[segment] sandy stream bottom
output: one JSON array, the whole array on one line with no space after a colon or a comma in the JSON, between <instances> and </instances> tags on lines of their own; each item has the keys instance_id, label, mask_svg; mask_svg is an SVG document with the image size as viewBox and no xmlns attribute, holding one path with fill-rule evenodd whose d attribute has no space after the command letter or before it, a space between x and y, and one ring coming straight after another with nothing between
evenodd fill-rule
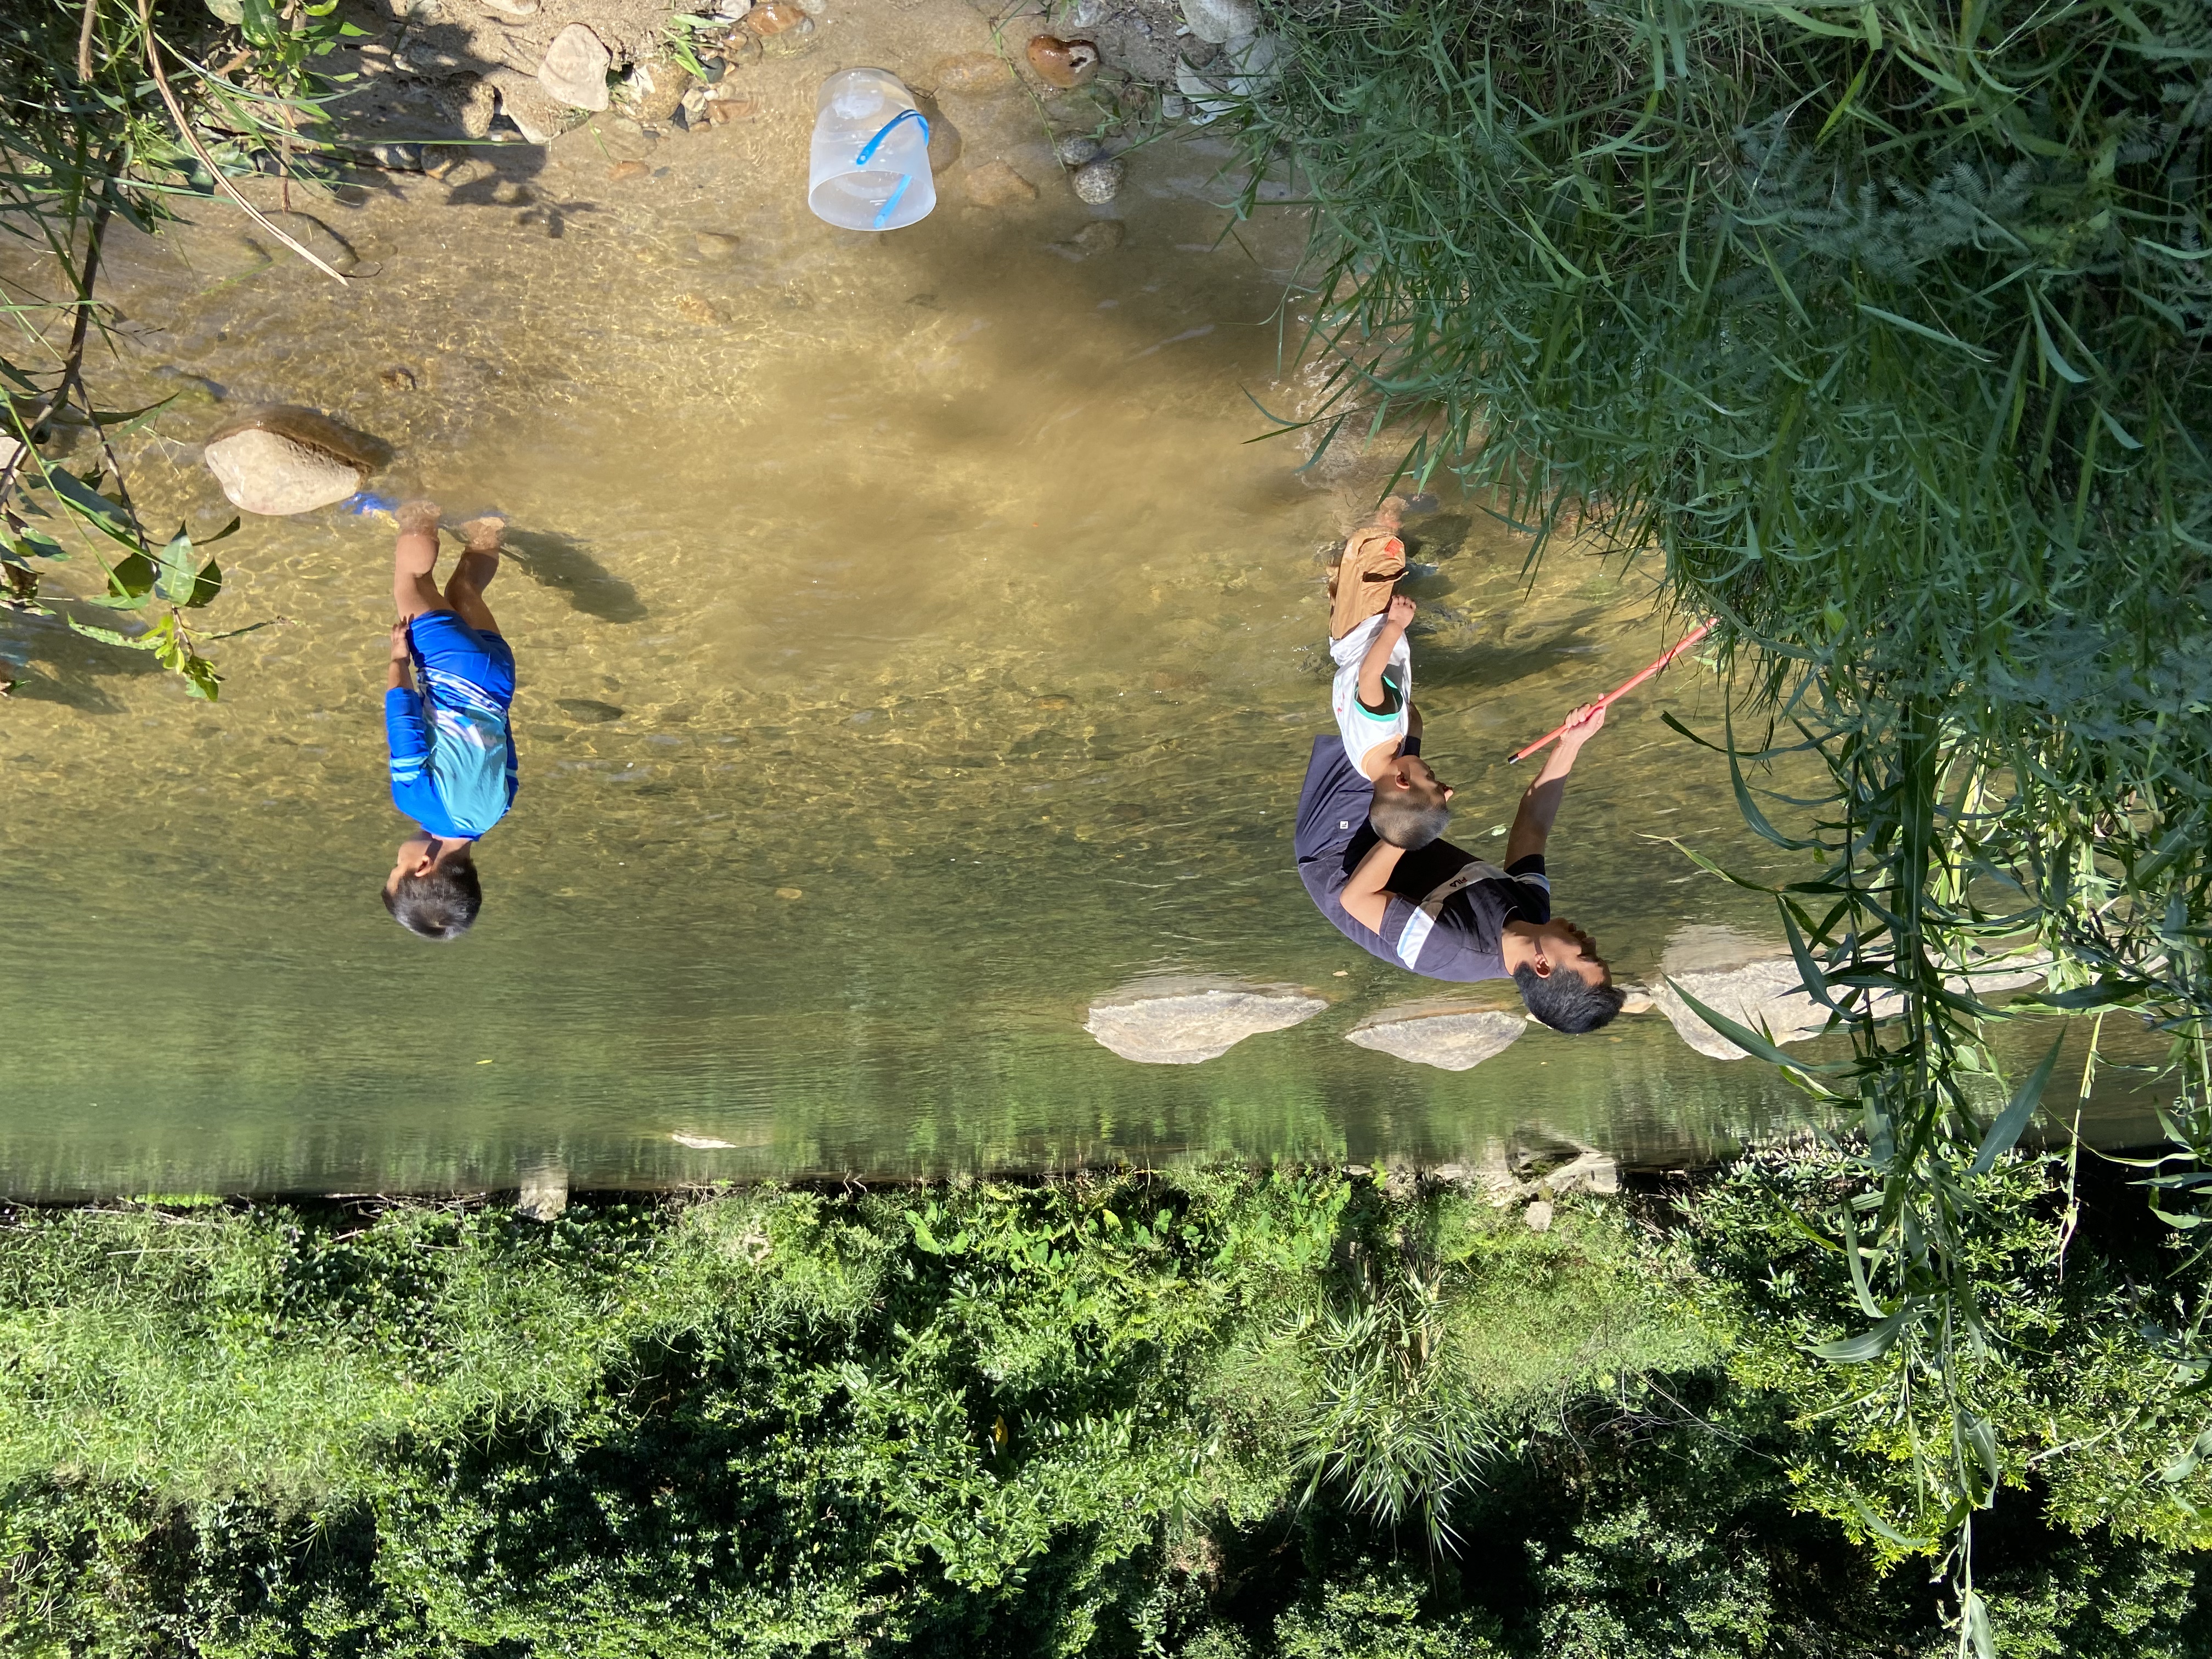
<instances>
[{"instance_id":1,"label":"sandy stream bottom","mask_svg":"<svg viewBox=\"0 0 2212 1659\"><path fill-rule=\"evenodd\" d=\"M805 137L820 78L856 63L925 78L934 59L989 46L983 20L948 0L897 9L842 0L805 57L754 66L759 118L658 143L644 177L617 180L593 130L495 151L456 181L371 174L360 200L312 205L364 261L349 286L252 253L233 215L115 248L111 282L128 343L100 381L111 404L204 377L225 399L313 404L394 444L400 458L375 487L511 514L515 548L490 597L519 659L522 795L483 850L485 915L463 945L433 950L392 927L374 891L403 829L385 793L380 698L388 603L389 525L332 512L249 525L218 550L229 578L212 623L284 622L221 647L221 705L52 627L0 623L0 647L24 683L6 708L0 890L15 926L0 1188L15 1191L493 1185L550 1156L581 1182L662 1182L745 1173L1016 1167L1194 1154L1475 1158L1517 1134L1569 1136L1644 1158L1684 1158L1799 1113L1766 1068L1694 1055L1653 1015L1580 1042L1539 1030L1471 1073L1433 1072L1341 1041L1361 1016L1442 990L1365 958L1314 915L1291 869L1290 825L1309 740L1328 719L1319 554L1373 492L1373 465L1319 479L1291 440L1249 443L1303 389L1278 377L1276 311L1306 228L1291 210L1224 234L1224 148L1194 134L1138 150L1110 207L1076 201L1024 92L942 100L962 143L931 219L890 237L832 230L804 210ZM1524 582L1525 540L1468 505L1418 524L1416 678L1438 769L1462 791L1455 839L1486 848L1525 781L1501 756L1651 656L1668 638L1643 575L1565 549ZM1692 666L1620 713L1576 774L1552 860L1559 900L1634 980L1685 925L1774 931L1762 901L1696 875L1663 835L1758 872L1784 868L1741 830L1723 771L1659 723L1718 724L1716 684ZM1199 1067L1139 1067L1106 1054L1079 1029L1090 1000L1146 975L1198 973L1313 989L1330 1011ZM229 515L195 448L220 411L180 400L136 451L133 482L151 520L212 529ZM973 206L963 179L1000 160L1040 186L1034 204ZM1078 262L1056 246L1100 217L1125 225L1121 246ZM696 232L736 235L734 258L703 257ZM1469 1006L1515 1006L1509 986L1457 997Z\"/></svg>"}]
</instances>

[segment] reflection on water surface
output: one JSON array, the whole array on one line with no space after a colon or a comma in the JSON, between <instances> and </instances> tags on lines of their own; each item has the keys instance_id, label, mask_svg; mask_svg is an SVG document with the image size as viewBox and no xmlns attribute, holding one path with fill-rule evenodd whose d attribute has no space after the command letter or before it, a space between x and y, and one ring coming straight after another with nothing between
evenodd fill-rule
<instances>
[{"instance_id":1,"label":"reflection on water surface","mask_svg":"<svg viewBox=\"0 0 2212 1659\"><path fill-rule=\"evenodd\" d=\"M956 179L923 225L884 239L835 231L805 215L799 189L813 83L842 62L924 60L949 48L930 11L762 70L763 118L659 145L648 177L616 184L582 134L458 185L385 180L362 205L325 210L377 272L342 292L296 264L240 270L228 221L118 252L114 294L139 344L119 378L162 397L167 364L248 398L316 404L397 444L396 484L513 515L513 552L491 597L520 661L521 798L483 851L484 919L460 947L428 949L392 927L374 893L401 826L386 799L380 720L390 528L337 514L252 523L229 544L219 625L287 619L223 648L221 706L51 629L0 635L25 682L6 714L9 811L0 878L16 960L0 1174L16 1193L191 1188L388 1188L500 1182L550 1156L582 1183L1157 1158L1192 1152L1447 1159L1532 1127L1662 1160L1794 1115L1796 1097L1763 1067L1705 1060L1649 1015L1579 1042L1539 1030L1470 1073L1423 1068L1344 1041L1377 1012L1438 989L1365 957L1314 914L1291 867L1290 823L1310 739L1328 722L1319 551L1373 481L1303 477L1246 395L1282 406L1273 313L1302 230L1289 218L1223 238L1216 153L1186 141L1140 150L1111 210L1085 209L1057 184L1035 112L1019 94L945 100L970 165L1003 158L1044 188L1033 207L966 207ZM1460 791L1456 837L1483 850L1525 781L1501 757L1662 644L1641 578L1569 551L1524 582L1525 541L1465 502L1417 524L1418 667L1431 757ZM1667 835L1756 871L1779 868L1740 830L1723 772L1658 720L1717 717L1712 681L1691 667L1620 712L1575 772L1550 860L1562 912L1590 927L1625 979L1650 975L1674 929L1724 922L1766 932L1763 902L1693 874ZM1090 1001L1145 975L1197 975L1306 988L1330 1006L1197 1067L1132 1065L1080 1030ZM152 517L223 511L188 442L215 417L190 406L160 419L135 477ZM1127 222L1121 246L1073 261L1068 239L1103 214ZM1515 1007L1506 985L1461 1000Z\"/></svg>"}]
</instances>

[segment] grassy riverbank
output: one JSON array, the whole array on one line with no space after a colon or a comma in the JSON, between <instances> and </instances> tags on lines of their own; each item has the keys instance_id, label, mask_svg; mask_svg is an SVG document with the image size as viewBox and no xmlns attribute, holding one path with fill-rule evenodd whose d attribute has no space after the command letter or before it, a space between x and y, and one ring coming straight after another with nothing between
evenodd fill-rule
<instances>
[{"instance_id":1,"label":"grassy riverbank","mask_svg":"<svg viewBox=\"0 0 2212 1659\"><path fill-rule=\"evenodd\" d=\"M0 1647L40 1655L1051 1653L1337 1656L1931 1652L1955 1642L1911 1529L1884 1362L1839 1368L1806 1360L1836 1265L1790 1219L1837 1166L1771 1163L1740 1168L1680 1208L1653 1198L1563 1200L1551 1231L1456 1191L1398 1198L1334 1175L1213 1175L846 1195L766 1189L674 1201L582 1200L550 1224L477 1204L18 1210L0 1230ZM2212 1636L2197 1589L2203 1477L2159 1479L2193 1431L2159 1398L2171 1370L2130 1315L2128 1282L2162 1270L2158 1246L2091 1227L2053 1264L2059 1208L2045 1169L2014 1163L1992 1174L1982 1265L2008 1286L1985 1376L2007 1489L1986 1527L1977 1571L2011 1653L2193 1654Z\"/></svg>"}]
</instances>

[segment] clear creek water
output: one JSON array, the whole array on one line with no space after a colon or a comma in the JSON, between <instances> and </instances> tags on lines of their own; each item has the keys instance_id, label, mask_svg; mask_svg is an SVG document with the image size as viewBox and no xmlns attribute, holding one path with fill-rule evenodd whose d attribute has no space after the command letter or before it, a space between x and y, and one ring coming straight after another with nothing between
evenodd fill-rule
<instances>
[{"instance_id":1,"label":"clear creek water","mask_svg":"<svg viewBox=\"0 0 2212 1659\"><path fill-rule=\"evenodd\" d=\"M603 134L496 153L454 179L380 178L359 202L312 204L365 260L350 287L249 253L232 216L116 249L112 292L125 319L107 401L204 376L228 400L310 403L393 442L400 458L377 485L512 515L514 550L489 597L520 659L520 799L483 849L484 917L461 945L429 948L392 926L374 891L404 830L386 794L380 714L391 529L334 512L249 524L228 544L216 626L284 621L217 647L228 684L219 707L51 626L0 623L21 687L3 709L0 901L11 921L0 1190L29 1193L494 1186L550 1158L580 1184L1012 1167L1186 1156L1482 1158L1516 1137L1566 1136L1646 1160L1690 1158L1795 1117L1799 1098L1763 1066L1693 1054L1655 1013L1580 1041L1539 1030L1468 1073L1422 1068L1346 1042L1352 1024L1401 1002L1517 1007L1509 986L1458 993L1397 973L1343 943L1310 908L1291 868L1290 826L1309 741L1328 720L1319 554L1376 491L1376 463L1302 473L1294 441L1249 442L1307 388L1278 378L1276 310L1304 231L1291 211L1224 237L1220 149L1187 137L1139 150L1110 208L1083 207L1057 175L1036 107L1016 89L941 100L963 145L927 222L887 238L831 230L802 209L812 87L836 67L879 63L926 84L935 58L989 44L964 8L932 4L828 21L810 54L756 66L759 118L659 143L642 178L615 179ZM1569 548L1525 581L1526 540L1468 503L1417 523L1417 677L1433 759L1461 791L1457 839L1488 848L1526 779L1501 757L1664 644L1647 579ZM1772 932L1765 902L1698 875L1662 835L1759 873L1784 867L1741 830L1723 770L1659 722L1717 723L1716 683L1690 666L1624 708L1575 774L1551 860L1562 912L1591 927L1626 979L1646 978L1683 926ZM1151 975L1195 974L1315 990L1329 1010L1194 1068L1130 1064L1081 1030L1089 1002ZM186 402L160 416L133 460L148 517L211 528L228 515L192 446L219 411ZM1000 159L1041 187L1036 203L976 206L963 181ZM1097 218L1125 225L1121 246L1073 260L1068 240ZM697 231L736 236L730 258L702 253Z\"/></svg>"}]
</instances>

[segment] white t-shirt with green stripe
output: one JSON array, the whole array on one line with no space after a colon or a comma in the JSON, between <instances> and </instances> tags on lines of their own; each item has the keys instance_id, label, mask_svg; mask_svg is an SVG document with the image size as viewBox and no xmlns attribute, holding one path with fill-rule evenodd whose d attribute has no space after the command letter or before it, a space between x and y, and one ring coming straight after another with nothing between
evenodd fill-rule
<instances>
[{"instance_id":1,"label":"white t-shirt with green stripe","mask_svg":"<svg viewBox=\"0 0 2212 1659\"><path fill-rule=\"evenodd\" d=\"M1405 738L1409 730L1409 711L1413 702L1410 653L1404 635L1397 640L1383 672L1389 713L1376 714L1362 706L1358 695L1359 667L1386 618L1380 612L1330 646L1336 668L1332 688L1332 706L1347 757L1354 769L1364 773L1364 758L1376 745Z\"/></svg>"}]
</instances>

